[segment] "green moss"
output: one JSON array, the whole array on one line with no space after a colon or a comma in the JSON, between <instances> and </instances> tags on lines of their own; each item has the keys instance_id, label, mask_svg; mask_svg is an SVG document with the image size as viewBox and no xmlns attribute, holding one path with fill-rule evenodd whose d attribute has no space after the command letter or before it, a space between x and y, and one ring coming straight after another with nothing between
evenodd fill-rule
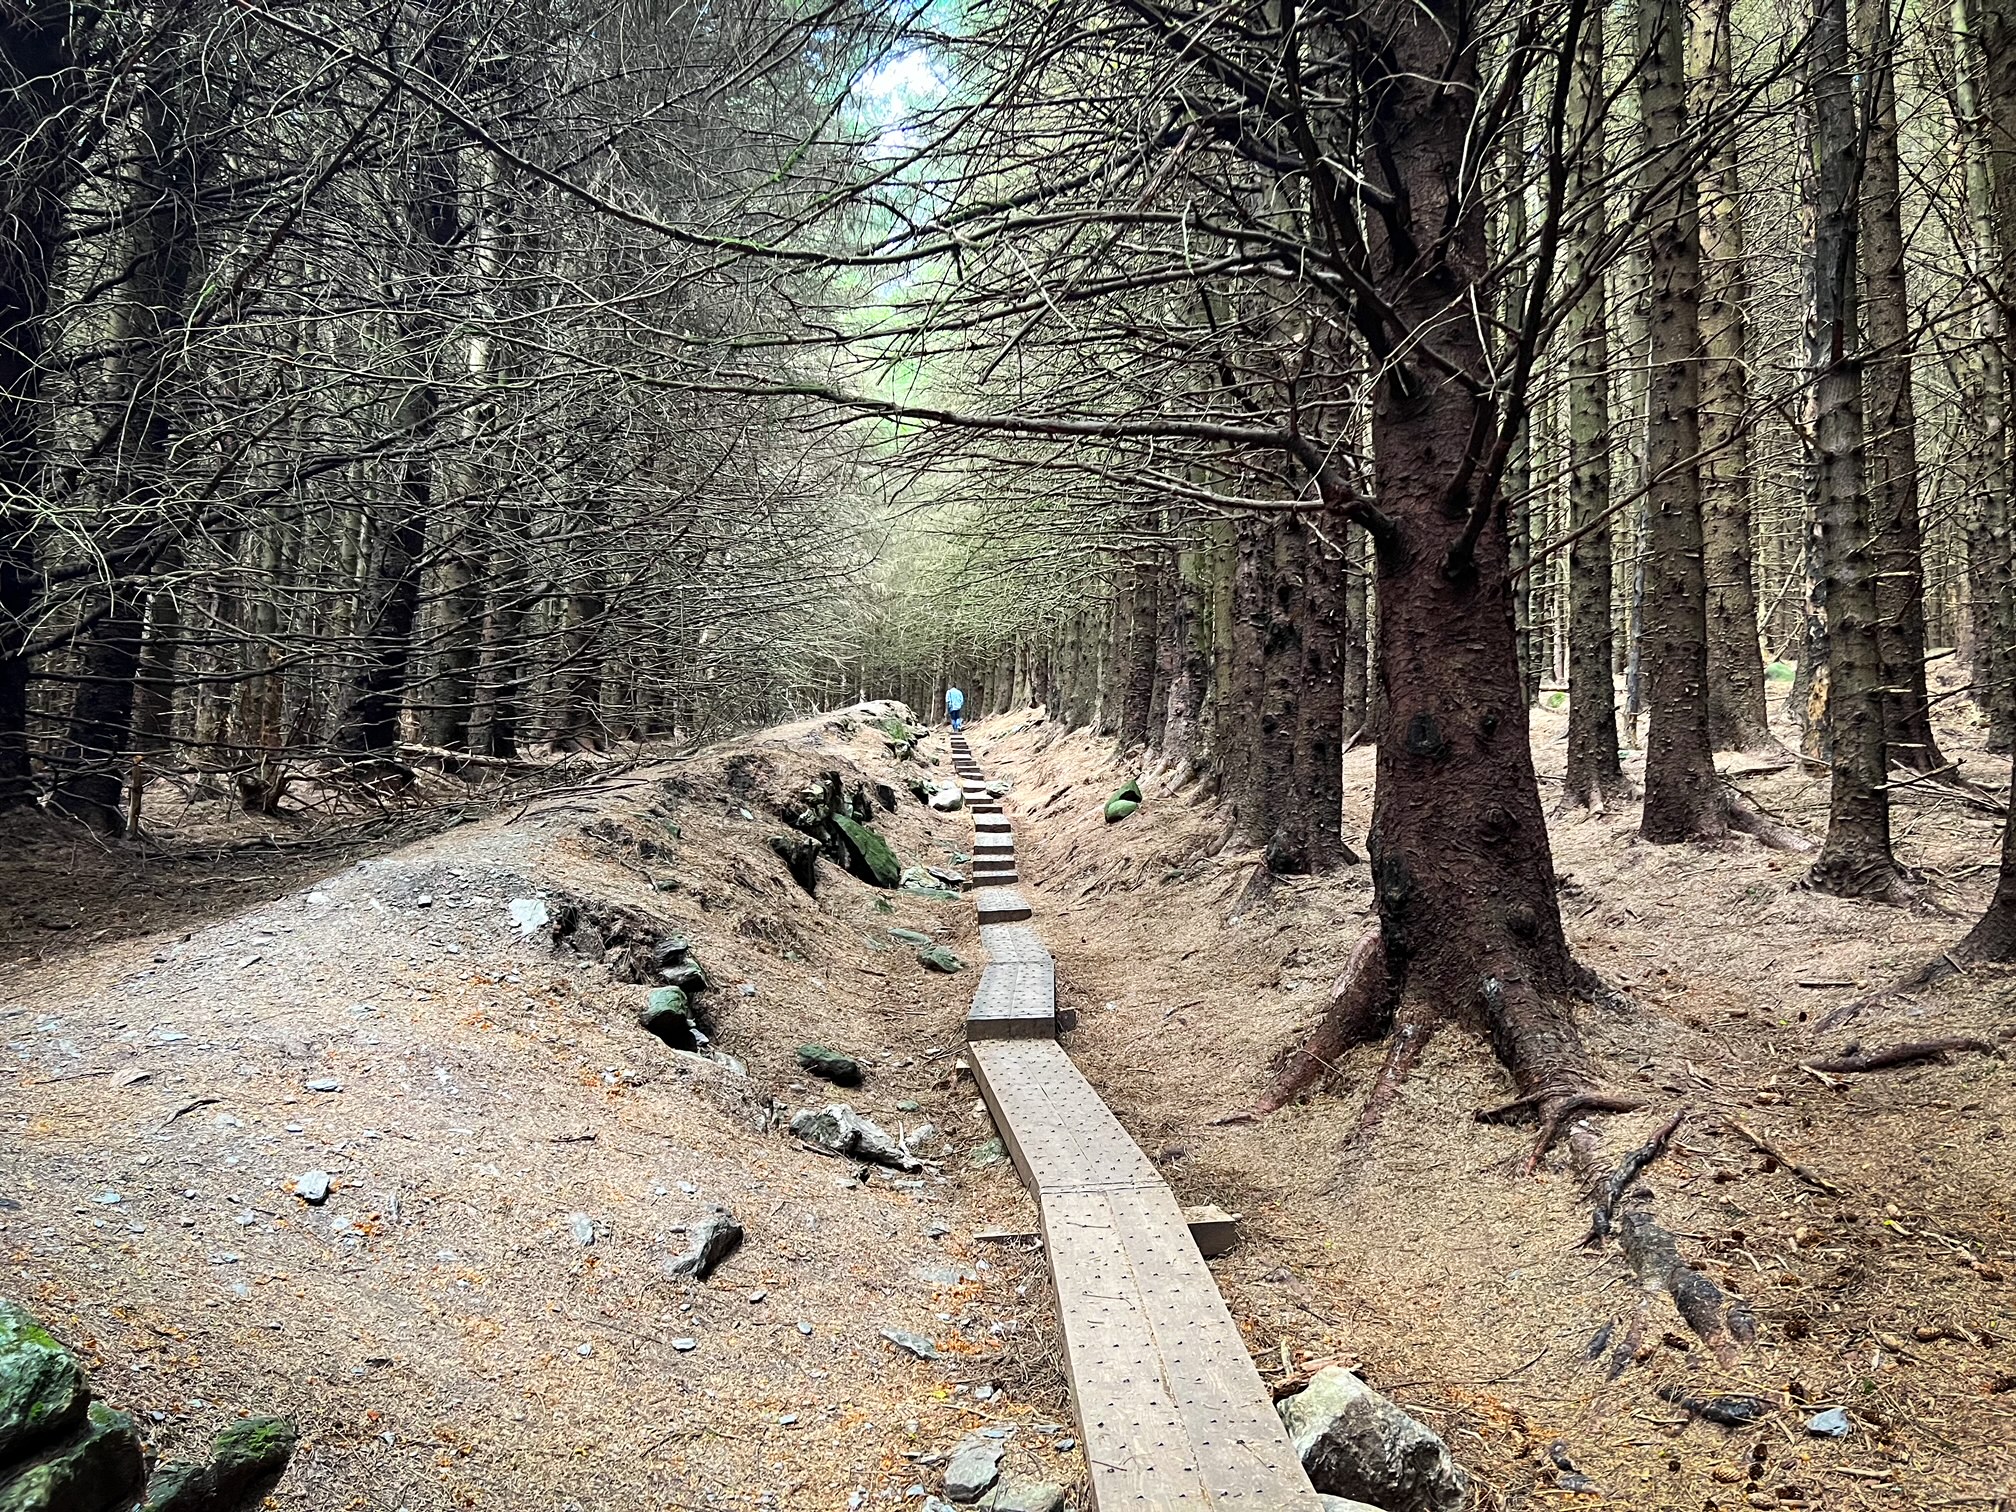
<instances>
[{"instance_id":1,"label":"green moss","mask_svg":"<svg viewBox=\"0 0 2016 1512\"><path fill-rule=\"evenodd\" d=\"M0 1303L0 1465L22 1458L77 1426L84 1418L89 1392L83 1371L69 1351L27 1313L10 1304Z\"/></svg>"},{"instance_id":2,"label":"green moss","mask_svg":"<svg viewBox=\"0 0 2016 1512\"><path fill-rule=\"evenodd\" d=\"M83 1432L59 1446L0 1487L0 1512L124 1512L141 1495L145 1480L144 1463L131 1417L94 1402L89 1408Z\"/></svg>"},{"instance_id":3,"label":"green moss","mask_svg":"<svg viewBox=\"0 0 2016 1512\"><path fill-rule=\"evenodd\" d=\"M896 887L902 879L902 868L894 852L880 836L866 826L845 815L835 814L832 822L848 842L852 863L848 869L862 879L883 887Z\"/></svg>"}]
</instances>

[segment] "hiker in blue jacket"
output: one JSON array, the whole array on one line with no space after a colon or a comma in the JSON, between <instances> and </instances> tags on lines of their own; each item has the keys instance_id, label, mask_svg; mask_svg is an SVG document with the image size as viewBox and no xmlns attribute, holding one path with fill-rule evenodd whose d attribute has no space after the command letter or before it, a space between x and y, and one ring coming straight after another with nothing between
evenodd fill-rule
<instances>
[{"instance_id":1,"label":"hiker in blue jacket","mask_svg":"<svg viewBox=\"0 0 2016 1512\"><path fill-rule=\"evenodd\" d=\"M945 702L952 729L956 732L962 730L962 715L964 700L964 693L955 686L948 688L945 697Z\"/></svg>"}]
</instances>

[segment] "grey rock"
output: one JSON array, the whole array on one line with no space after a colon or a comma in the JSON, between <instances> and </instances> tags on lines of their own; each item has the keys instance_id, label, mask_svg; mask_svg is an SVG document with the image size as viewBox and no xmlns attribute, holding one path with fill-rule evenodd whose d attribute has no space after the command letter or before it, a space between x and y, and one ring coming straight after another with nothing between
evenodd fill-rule
<instances>
[{"instance_id":1,"label":"grey rock","mask_svg":"<svg viewBox=\"0 0 2016 1512\"><path fill-rule=\"evenodd\" d=\"M1469 1479L1437 1435L1340 1366L1322 1369L1303 1391L1278 1403L1278 1410L1316 1491L1369 1502L1387 1512L1460 1512L1468 1503Z\"/></svg>"},{"instance_id":2,"label":"grey rock","mask_svg":"<svg viewBox=\"0 0 2016 1512\"><path fill-rule=\"evenodd\" d=\"M702 1281L742 1242L743 1228L728 1209L718 1208L688 1229L689 1249L671 1262L668 1268L671 1275L690 1275Z\"/></svg>"},{"instance_id":3,"label":"grey rock","mask_svg":"<svg viewBox=\"0 0 2016 1512\"><path fill-rule=\"evenodd\" d=\"M963 808L964 800L961 791L955 786L940 786L931 792L927 800L928 806L938 812L954 812Z\"/></svg>"},{"instance_id":4,"label":"grey rock","mask_svg":"<svg viewBox=\"0 0 2016 1512\"><path fill-rule=\"evenodd\" d=\"M1010 1475L1002 1478L980 1504L991 1512L1062 1512L1065 1507L1065 1489L1053 1483L1031 1480Z\"/></svg>"},{"instance_id":5,"label":"grey rock","mask_svg":"<svg viewBox=\"0 0 2016 1512\"><path fill-rule=\"evenodd\" d=\"M525 897L511 899L507 905L510 919L522 937L528 937L546 928L550 922L547 906L543 900L535 897Z\"/></svg>"},{"instance_id":6,"label":"grey rock","mask_svg":"<svg viewBox=\"0 0 2016 1512\"><path fill-rule=\"evenodd\" d=\"M672 1347L679 1352L691 1352L697 1348L697 1341L689 1337L678 1337L671 1340Z\"/></svg>"},{"instance_id":7,"label":"grey rock","mask_svg":"<svg viewBox=\"0 0 2016 1512\"><path fill-rule=\"evenodd\" d=\"M862 1081L862 1068L857 1060L820 1044L806 1044L798 1047L796 1054L797 1063L810 1074L842 1086L857 1087Z\"/></svg>"},{"instance_id":8,"label":"grey rock","mask_svg":"<svg viewBox=\"0 0 2016 1512\"><path fill-rule=\"evenodd\" d=\"M790 1124L791 1133L809 1146L821 1152L844 1158L861 1159L911 1172L922 1170L922 1163L871 1121L859 1115L847 1104L831 1104L823 1110L801 1110L793 1115Z\"/></svg>"},{"instance_id":9,"label":"grey rock","mask_svg":"<svg viewBox=\"0 0 2016 1512\"><path fill-rule=\"evenodd\" d=\"M596 1236L594 1222L587 1214L578 1212L571 1215L568 1221L569 1230L576 1244L586 1247L593 1245Z\"/></svg>"},{"instance_id":10,"label":"grey rock","mask_svg":"<svg viewBox=\"0 0 2016 1512\"><path fill-rule=\"evenodd\" d=\"M331 1077L307 1079L303 1084L305 1089L312 1092L325 1093L336 1093L342 1091L342 1084L339 1079Z\"/></svg>"},{"instance_id":11,"label":"grey rock","mask_svg":"<svg viewBox=\"0 0 2016 1512\"><path fill-rule=\"evenodd\" d=\"M327 1172L318 1169L305 1172L294 1184L294 1194L309 1205L318 1206L327 1201L332 1188L331 1179Z\"/></svg>"},{"instance_id":12,"label":"grey rock","mask_svg":"<svg viewBox=\"0 0 2016 1512\"><path fill-rule=\"evenodd\" d=\"M1006 1158L1005 1147L1000 1139L996 1138L984 1142L974 1148L969 1158L970 1164L977 1169L997 1164Z\"/></svg>"},{"instance_id":13,"label":"grey rock","mask_svg":"<svg viewBox=\"0 0 2016 1512\"><path fill-rule=\"evenodd\" d=\"M1840 1438L1848 1436L1852 1430L1852 1425L1845 1408L1835 1407L1821 1411L1807 1420L1805 1426L1808 1433L1818 1436Z\"/></svg>"},{"instance_id":14,"label":"grey rock","mask_svg":"<svg viewBox=\"0 0 2016 1512\"><path fill-rule=\"evenodd\" d=\"M1002 1443L975 1434L963 1440L953 1451L946 1467L944 1483L945 1496L955 1503L974 1503L995 1484L1005 1447Z\"/></svg>"},{"instance_id":15,"label":"grey rock","mask_svg":"<svg viewBox=\"0 0 2016 1512\"><path fill-rule=\"evenodd\" d=\"M883 1329L880 1337L921 1360L934 1360L940 1357L939 1351L929 1339L909 1331L897 1329Z\"/></svg>"},{"instance_id":16,"label":"grey rock","mask_svg":"<svg viewBox=\"0 0 2016 1512\"><path fill-rule=\"evenodd\" d=\"M1323 1512L1383 1512L1385 1510L1359 1500L1318 1493L1318 1503Z\"/></svg>"},{"instance_id":17,"label":"grey rock","mask_svg":"<svg viewBox=\"0 0 2016 1512\"><path fill-rule=\"evenodd\" d=\"M1077 1447L1077 1441L1073 1438L1068 1437L1058 1439L1053 1446L1057 1453L1069 1453Z\"/></svg>"}]
</instances>

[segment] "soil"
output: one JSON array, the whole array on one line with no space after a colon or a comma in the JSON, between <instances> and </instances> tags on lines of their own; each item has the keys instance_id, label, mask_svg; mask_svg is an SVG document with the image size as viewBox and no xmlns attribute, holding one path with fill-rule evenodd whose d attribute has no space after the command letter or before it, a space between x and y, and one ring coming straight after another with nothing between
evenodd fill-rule
<instances>
[{"instance_id":1,"label":"soil","mask_svg":"<svg viewBox=\"0 0 2016 1512\"><path fill-rule=\"evenodd\" d=\"M877 821L905 862L951 862L971 825L915 802L879 736L831 715L670 760L574 771L559 788L506 795L439 781L380 814L250 819L215 801L154 810L151 851L105 850L40 816L13 821L0 901L0 1038L14 1073L0 1110L0 1235L18 1295L88 1358L101 1395L140 1414L157 1453L188 1453L233 1416L285 1410L305 1432L274 1505L310 1508L820 1508L916 1504L946 1450L975 1427L1012 1428L1008 1468L1084 1489L1039 1250L979 1235L1032 1230L1035 1219L956 1060L976 973L930 974L887 931L905 926L976 957L972 907L875 889L827 865L815 900L769 850L777 804L823 769L898 787L899 811ZM1801 891L1802 859L1741 841L1716 851L1638 843L1635 808L1553 822L1570 941L1629 1003L1581 1014L1607 1085L1645 1097L1643 1111L1597 1122L1607 1162L1685 1107L1680 1133L1644 1178L1688 1262L1753 1305L1759 1338L1725 1369L1658 1296L1640 1356L1611 1380L1590 1341L1637 1313L1638 1285L1615 1248L1583 1248L1589 1213L1565 1145L1524 1176L1532 1130L1474 1121L1508 1086L1481 1039L1445 1028L1368 1140L1353 1132L1382 1050L1354 1050L1320 1089L1268 1118L1236 1123L1315 1020L1372 903L1365 869L1258 886L1254 855L1216 852L1222 826L1201 789L1150 769L1141 810L1107 826L1103 801L1134 772L1105 743L1022 714L980 723L971 739L989 775L1010 778L1022 878L1077 1023L1066 1046L1181 1195L1243 1213L1239 1244L1213 1265L1266 1377L1284 1392L1324 1362L1349 1363L1443 1434L1479 1480L1481 1508L1605 1504L1647 1509L2016 1506L2016 1097L2006 1059L1976 1054L1865 1075L1820 1077L1800 1062L1916 1038L2007 1034L2013 981L1985 969L1822 1030L1824 1015L1904 975L1963 934L1992 882L1998 816L1929 783L1898 793L1898 850L1928 883L1920 912ZM682 933L717 985L702 999L732 1067L670 1049L635 1026L645 989L610 935ZM844 1100L895 1132L928 1120L946 1137L922 1177L857 1169L800 1148L783 1128L791 1109ZM1768 811L1818 837L1826 781L1790 757L1736 761L1737 783ZM718 1203L736 1212L747 1241L704 1283L667 1274L688 1226ZM845 1092L803 1078L793 1052L812 1040L860 1058L867 1085ZM1764 1397L1762 1422L1725 1429L1661 1393ZM589 921L560 944L514 925L509 903L534 896ZM1545 799L1558 797L1565 720L1545 709L1532 722ZM1353 844L1369 816L1371 753L1347 758ZM1940 729L1983 782L2007 771L1970 729ZM1737 1119L1845 1195L1817 1191L1741 1138ZM1849 1409L1848 1438L1814 1438L1804 1421L1829 1405ZM881 1338L883 1328L928 1336L943 1358L919 1362ZM314 1168L335 1179L321 1208L291 1191ZM1552 1447L1597 1489L1569 1491Z\"/></svg>"},{"instance_id":2,"label":"soil","mask_svg":"<svg viewBox=\"0 0 2016 1512\"><path fill-rule=\"evenodd\" d=\"M977 1234L1031 1232L1035 1217L957 1060L976 971L931 973L888 931L908 927L976 959L972 906L873 888L825 862L816 900L797 887L769 846L779 805L823 769L895 787L900 805L876 823L906 863L950 865L971 837L966 814L935 815L901 786L917 769L856 721L827 716L686 759L574 773L558 790L420 802L384 814L252 819L218 801L150 807L150 851L106 849L40 815L12 820L0 923L0 1036L12 1072L0 1111L0 1236L14 1293L88 1360L100 1395L140 1415L153 1453L194 1457L217 1427L245 1413L292 1413L305 1437L273 1504L321 1509L850 1507L938 1487L931 1459L979 1427L1013 1429L1006 1468L1072 1485L1081 1479L1038 1249ZM715 985L701 997L719 1046L748 1070L669 1048L635 1023L648 989L615 934L684 935ZM913 1177L817 1155L789 1138L789 1112L843 1100L896 1135L933 1123L927 1170ZM718 1204L737 1215L746 1240L704 1283L668 1274L689 1226ZM794 1051L811 1041L858 1058L866 1085L845 1091L804 1077ZM587 921L560 942L513 922L514 898ZM942 1357L919 1361L884 1340L884 1328L927 1337ZM312 1208L292 1188L311 1169L329 1173L334 1195Z\"/></svg>"},{"instance_id":3,"label":"soil","mask_svg":"<svg viewBox=\"0 0 2016 1512\"><path fill-rule=\"evenodd\" d=\"M1213 1265L1264 1373L1283 1392L1326 1362L1348 1363L1439 1431L1478 1477L1483 1507L1607 1504L1674 1512L1747 1507L2016 1507L2016 1089L2006 1057L1972 1054L1866 1075L1827 1077L1800 1069L1804 1060L1934 1037L1970 1035L2003 1045L2016 1023L2010 973L1982 968L1932 991L1890 998L1829 1031L1823 1017L1906 976L1963 935L1992 888L2000 815L1929 783L1896 794L1897 850L1927 884L1920 911L1826 897L1798 887L1807 860L1741 840L1716 850L1640 843L1637 806L1551 821L1570 942L1629 1002L1579 1015L1608 1087L1645 1098L1642 1112L1597 1121L1606 1166L1684 1107L1681 1131L1644 1178L1687 1263L1751 1303L1759 1338L1726 1370L1660 1295L1638 1354L1614 1380L1590 1348L1607 1325L1618 1340L1638 1306L1637 1280L1615 1247L1583 1248L1590 1215L1565 1140L1532 1178L1521 1174L1533 1129L1482 1125L1472 1115L1513 1095L1483 1040L1453 1028L1438 1034L1371 1138L1357 1137L1360 1107L1385 1054L1376 1044L1348 1054L1317 1093L1249 1122L1279 1056L1304 1040L1372 910L1366 868L1265 886L1252 853L1212 853L1223 830L1207 795L1172 772L1124 765L1107 742L1030 721L993 722L974 735L982 765L1010 775L1023 883L1058 962L1059 1006L1079 1011L1068 1049L1186 1201L1243 1213L1239 1246ZM1826 821L1827 776L1789 755L1723 761L1743 792L1817 841ZM1660 1395L1760 1395L1771 1410L1749 1427L1719 1427ZM1532 719L1544 800L1559 798L1567 721L1543 708ZM1941 741L1976 780L2001 792L2008 762L1981 752L1979 729L1941 725ZM1356 846L1370 817L1371 752L1347 757L1347 830ZM1735 1119L1844 1194L1837 1199L1798 1179L1734 1132ZM1140 774L1148 801L1118 825L1101 816L1109 792ZM1806 1420L1836 1404L1850 1413L1847 1438L1810 1435ZM1572 1491L1553 1449L1596 1489Z\"/></svg>"}]
</instances>

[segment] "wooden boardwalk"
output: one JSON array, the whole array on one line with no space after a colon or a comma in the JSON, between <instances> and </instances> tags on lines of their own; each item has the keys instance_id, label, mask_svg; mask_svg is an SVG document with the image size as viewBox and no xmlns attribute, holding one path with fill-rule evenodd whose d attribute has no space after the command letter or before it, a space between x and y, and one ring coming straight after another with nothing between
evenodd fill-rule
<instances>
[{"instance_id":1,"label":"wooden boardwalk","mask_svg":"<svg viewBox=\"0 0 2016 1512\"><path fill-rule=\"evenodd\" d=\"M1036 1198L1057 1298L1068 1373L1098 1512L1153 1509L1236 1509L1240 1512L1319 1512L1319 1505L1249 1353L1169 1187L1055 1039L1055 969L1019 892L983 884L976 893L988 961L968 1020L969 1058L987 1106L1019 1173ZM1014 867L1012 830L990 827L976 838L975 860ZM972 764L965 740L954 735L955 759Z\"/></svg>"}]
</instances>

